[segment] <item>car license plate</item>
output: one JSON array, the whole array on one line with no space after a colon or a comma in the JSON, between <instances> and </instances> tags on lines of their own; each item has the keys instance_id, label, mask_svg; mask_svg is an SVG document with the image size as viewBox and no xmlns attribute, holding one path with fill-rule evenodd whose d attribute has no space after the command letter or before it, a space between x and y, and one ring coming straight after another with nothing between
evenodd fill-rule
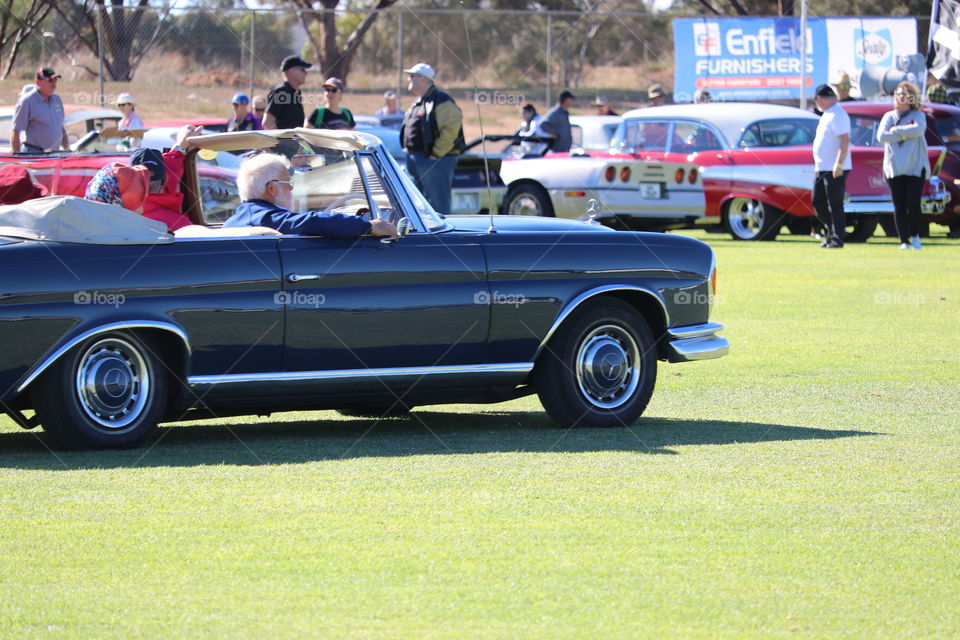
<instances>
[{"instance_id":1,"label":"car license plate","mask_svg":"<svg viewBox=\"0 0 960 640\"><path fill-rule=\"evenodd\" d=\"M479 194L473 193L454 193L452 200L452 210L456 212L475 213L479 212Z\"/></svg>"},{"instance_id":2,"label":"car license plate","mask_svg":"<svg viewBox=\"0 0 960 640\"><path fill-rule=\"evenodd\" d=\"M641 182L639 185L640 196L644 199L661 199L661 183L649 183Z\"/></svg>"}]
</instances>

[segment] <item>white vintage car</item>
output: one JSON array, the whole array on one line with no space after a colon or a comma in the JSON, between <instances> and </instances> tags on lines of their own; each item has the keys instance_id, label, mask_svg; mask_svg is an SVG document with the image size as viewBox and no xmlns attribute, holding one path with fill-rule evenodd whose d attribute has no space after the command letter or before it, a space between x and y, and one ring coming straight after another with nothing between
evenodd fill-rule
<instances>
[{"instance_id":1,"label":"white vintage car","mask_svg":"<svg viewBox=\"0 0 960 640\"><path fill-rule=\"evenodd\" d=\"M705 198L698 165L682 161L660 162L638 161L610 151L610 140L622 121L620 116L570 116L575 145L571 153L549 153L542 157L505 158L500 168L500 177L507 186L502 212L506 214L552 216L578 219L587 217L590 200L595 199L599 206L593 214L597 220L611 227L646 230L664 230L694 225L704 218Z\"/></svg>"}]
</instances>

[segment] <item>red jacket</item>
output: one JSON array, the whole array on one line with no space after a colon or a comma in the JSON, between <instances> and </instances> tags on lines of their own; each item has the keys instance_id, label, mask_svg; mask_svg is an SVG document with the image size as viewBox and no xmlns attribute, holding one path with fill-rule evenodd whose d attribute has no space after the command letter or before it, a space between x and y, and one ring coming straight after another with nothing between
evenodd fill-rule
<instances>
[{"instance_id":1,"label":"red jacket","mask_svg":"<svg viewBox=\"0 0 960 640\"><path fill-rule=\"evenodd\" d=\"M185 155L180 150L172 149L162 154L165 166L167 179L166 184L162 192L149 194L146 198L143 205L143 215L148 218L166 223L171 232L193 223L182 213L183 195L179 189L184 170Z\"/></svg>"}]
</instances>

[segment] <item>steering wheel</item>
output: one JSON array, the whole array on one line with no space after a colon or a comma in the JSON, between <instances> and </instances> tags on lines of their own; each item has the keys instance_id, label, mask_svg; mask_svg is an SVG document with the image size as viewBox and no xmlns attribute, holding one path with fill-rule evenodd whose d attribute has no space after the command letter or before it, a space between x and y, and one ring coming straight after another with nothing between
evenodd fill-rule
<instances>
[{"instance_id":1,"label":"steering wheel","mask_svg":"<svg viewBox=\"0 0 960 640\"><path fill-rule=\"evenodd\" d=\"M345 204L353 200L362 200L365 204L367 201L366 194L362 193L354 192L343 195L337 198L326 207L323 212L328 213Z\"/></svg>"}]
</instances>

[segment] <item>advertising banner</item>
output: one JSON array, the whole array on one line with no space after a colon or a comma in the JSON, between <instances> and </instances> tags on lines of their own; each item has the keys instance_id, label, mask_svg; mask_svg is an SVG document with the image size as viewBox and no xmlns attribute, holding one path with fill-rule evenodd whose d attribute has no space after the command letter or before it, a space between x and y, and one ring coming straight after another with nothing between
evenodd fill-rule
<instances>
[{"instance_id":1,"label":"advertising banner","mask_svg":"<svg viewBox=\"0 0 960 640\"><path fill-rule=\"evenodd\" d=\"M777 18L677 18L673 20L675 51L674 99L678 102L689 101L696 89L708 89L714 100L787 100L800 98L801 39L799 17ZM865 74L865 84L872 89L885 84L874 82L876 75L903 67L904 74L913 62L906 57L917 54L917 35L915 18L812 18L807 20L806 94L809 98L817 85L834 81L842 71L850 77L854 96L860 95L860 77ZM922 84L923 77L915 79Z\"/></svg>"}]
</instances>

